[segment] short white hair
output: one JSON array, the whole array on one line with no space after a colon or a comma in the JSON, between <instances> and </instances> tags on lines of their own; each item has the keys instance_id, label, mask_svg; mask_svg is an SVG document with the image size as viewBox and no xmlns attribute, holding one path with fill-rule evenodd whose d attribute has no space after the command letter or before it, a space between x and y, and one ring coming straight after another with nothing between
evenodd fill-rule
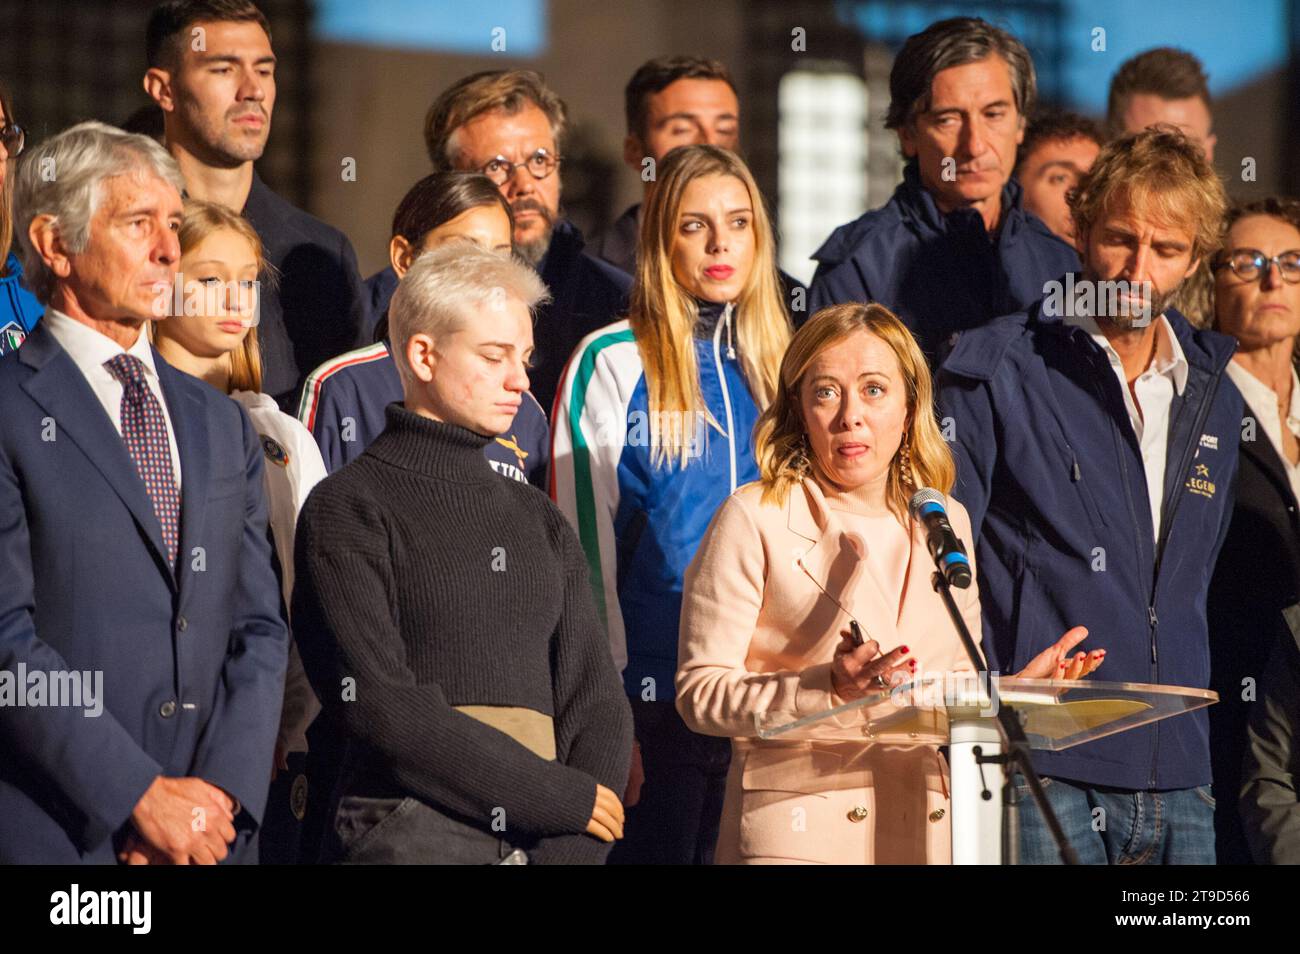
<instances>
[{"instance_id":1,"label":"short white hair","mask_svg":"<svg viewBox=\"0 0 1300 954\"><path fill-rule=\"evenodd\" d=\"M84 252L90 237L90 223L103 197L102 182L111 177L142 172L158 177L184 192L184 182L179 166L166 150L150 137L128 133L102 122L82 122L48 139L22 155L16 172L13 198L14 230L22 251L25 276L39 300L48 304L56 279L30 241L29 228L36 216L53 215L59 235L70 252Z\"/></svg>"},{"instance_id":2,"label":"short white hair","mask_svg":"<svg viewBox=\"0 0 1300 954\"><path fill-rule=\"evenodd\" d=\"M546 286L533 269L515 258L492 252L470 242L455 242L426 251L418 256L399 284L389 306L389 325L397 366L404 381L411 378L405 355L411 338L418 333L428 335L436 341L459 330L473 318L475 310L487 301L499 302L512 299L522 303L535 315L535 309L551 298Z\"/></svg>"}]
</instances>

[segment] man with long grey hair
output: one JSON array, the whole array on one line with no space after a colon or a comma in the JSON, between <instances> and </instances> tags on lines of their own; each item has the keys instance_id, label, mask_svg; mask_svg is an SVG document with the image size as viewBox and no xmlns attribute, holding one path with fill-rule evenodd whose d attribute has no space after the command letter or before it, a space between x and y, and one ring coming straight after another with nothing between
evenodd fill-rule
<instances>
[{"instance_id":1,"label":"man with long grey hair","mask_svg":"<svg viewBox=\"0 0 1300 954\"><path fill-rule=\"evenodd\" d=\"M907 40L892 66L886 127L896 131L906 162L903 181L887 204L836 230L813 256L819 263L810 288L809 311L848 301L875 301L887 306L908 324L934 366L944 358L956 333L1028 306L1043 296L1045 283L1079 267L1076 252L1022 206L1022 188L1012 178L1017 152L1036 93L1035 71L1029 52L1016 37L978 18L959 17L936 22Z\"/></svg>"},{"instance_id":2,"label":"man with long grey hair","mask_svg":"<svg viewBox=\"0 0 1300 954\"><path fill-rule=\"evenodd\" d=\"M510 426L526 389L533 346L533 310L548 297L542 282L528 266L469 244L453 244L421 254L398 286L390 311L393 350L402 379L405 401L388 405L386 428L358 458L317 485L302 511L297 530L293 617L307 674L347 742L324 859L354 863L599 863L623 830L623 807L618 797L629 775L632 716L596 613L584 549L560 511L537 489L493 472L482 447Z\"/></svg>"},{"instance_id":3,"label":"man with long grey hair","mask_svg":"<svg viewBox=\"0 0 1300 954\"><path fill-rule=\"evenodd\" d=\"M180 256L181 178L175 163L153 140L90 121L71 127L23 156L15 186L15 231L21 241L26 271L47 313L20 349L0 361L0 672L38 681L79 673L103 685L102 713L49 700L18 707L0 705L0 863L214 863L228 858L248 861L267 792L288 645L266 533L261 443L240 406L200 382L171 368L151 347L144 327L169 299Z\"/></svg>"}]
</instances>

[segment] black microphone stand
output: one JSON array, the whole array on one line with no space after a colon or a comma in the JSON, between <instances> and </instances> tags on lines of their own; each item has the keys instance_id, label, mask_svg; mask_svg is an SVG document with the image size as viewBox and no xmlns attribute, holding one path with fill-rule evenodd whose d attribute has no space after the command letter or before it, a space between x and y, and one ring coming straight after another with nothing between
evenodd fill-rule
<instances>
[{"instance_id":1,"label":"black microphone stand","mask_svg":"<svg viewBox=\"0 0 1300 954\"><path fill-rule=\"evenodd\" d=\"M1011 783L1011 770L1017 766L1029 785L1032 796L1052 835L1063 863L1076 866L1079 861L1045 795L1039 775L1032 765L1029 744L1018 716L1014 711L1001 705L996 682L992 677L953 598L949 582L940 569L931 576L934 589L941 595L953 624L976 671L989 686L990 700L1007 741L1007 752L998 756L983 756L977 746L974 750L978 764L993 763L1005 766L1004 793L1003 804L1007 808L1005 823L1009 837L1004 839L1004 861L1015 862L1017 846L1017 807L1014 800L1014 789ZM986 786L984 792L985 799L992 797Z\"/></svg>"}]
</instances>

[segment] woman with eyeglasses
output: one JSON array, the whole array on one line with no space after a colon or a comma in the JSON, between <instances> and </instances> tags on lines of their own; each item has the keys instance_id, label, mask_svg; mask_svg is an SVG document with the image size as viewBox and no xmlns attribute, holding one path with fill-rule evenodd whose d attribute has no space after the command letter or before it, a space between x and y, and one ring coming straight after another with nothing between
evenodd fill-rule
<instances>
[{"instance_id":1,"label":"woman with eyeglasses","mask_svg":"<svg viewBox=\"0 0 1300 954\"><path fill-rule=\"evenodd\" d=\"M13 250L12 189L11 163L23 150L25 135L23 129L14 122L9 99L4 90L0 88L0 259L4 259L0 271L0 355L16 349L31 331L43 313L43 307L22 282L22 268L20 260Z\"/></svg>"},{"instance_id":2,"label":"woman with eyeglasses","mask_svg":"<svg viewBox=\"0 0 1300 954\"><path fill-rule=\"evenodd\" d=\"M1249 863L1250 857L1238 810L1243 754L1247 744L1247 724L1270 653L1280 638L1295 639L1284 613L1300 600L1300 384L1295 362L1300 326L1300 201L1271 198L1232 208L1223 247L1214 258L1214 328L1237 339L1238 348L1226 371L1245 400L1233 518L1215 569L1208 605L1212 687L1221 698L1209 711L1216 820L1216 854L1220 864Z\"/></svg>"}]
</instances>

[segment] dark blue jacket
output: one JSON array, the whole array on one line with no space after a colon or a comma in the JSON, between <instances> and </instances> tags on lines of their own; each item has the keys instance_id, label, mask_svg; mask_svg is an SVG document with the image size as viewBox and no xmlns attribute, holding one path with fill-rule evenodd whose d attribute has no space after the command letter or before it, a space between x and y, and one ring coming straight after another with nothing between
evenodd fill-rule
<instances>
[{"instance_id":1,"label":"dark blue jacket","mask_svg":"<svg viewBox=\"0 0 1300 954\"><path fill-rule=\"evenodd\" d=\"M631 277L584 251L584 240L580 231L565 219L555 225L548 250L538 270L552 297L551 301L537 310L534 327L535 345L532 368L529 373L530 391L549 416L561 373L572 352L586 335L614 321L626 312ZM376 319L385 312L398 281L391 267L376 274L366 281L372 314ZM377 333L380 337L387 332L377 325Z\"/></svg>"},{"instance_id":2,"label":"dark blue jacket","mask_svg":"<svg viewBox=\"0 0 1300 954\"><path fill-rule=\"evenodd\" d=\"M0 355L18 348L42 316L44 308L22 281L22 266L17 256L11 253L6 263L7 274L0 276Z\"/></svg>"},{"instance_id":3,"label":"dark blue jacket","mask_svg":"<svg viewBox=\"0 0 1300 954\"><path fill-rule=\"evenodd\" d=\"M235 828L248 831L262 818L283 693L288 640L266 527L262 443L240 405L153 355L181 460L180 540L175 570L168 562L159 521L124 442L73 360L41 322L18 352L0 358L0 669L101 671L103 714L90 718L78 707L0 708L0 864L116 863L112 836L125 826L138 800L157 776L198 776L230 793L243 805Z\"/></svg>"},{"instance_id":4,"label":"dark blue jacket","mask_svg":"<svg viewBox=\"0 0 1300 954\"><path fill-rule=\"evenodd\" d=\"M1171 406L1160 542L1155 546L1142 459L1117 380L1105 354L1085 331L1040 315L1038 307L963 334L938 375L938 406L959 466L954 496L967 507L977 548L977 571L984 623L984 643L991 669L1014 674L1075 624L1089 627L1086 648L1106 648L1107 656L1095 678L1207 689L1210 678L1206 606L1209 581L1230 520L1244 402L1224 370L1235 348L1232 338L1194 328L1174 310L1165 312L1190 365L1184 391ZM1055 753L1036 753L1035 764L1045 774L1090 784L1147 790L1185 789L1211 783L1207 712L1203 709Z\"/></svg>"},{"instance_id":5,"label":"dark blue jacket","mask_svg":"<svg viewBox=\"0 0 1300 954\"><path fill-rule=\"evenodd\" d=\"M905 166L904 179L888 203L835 230L813 257L819 263L810 288L809 313L833 304L855 301L878 302L897 314L912 331L934 367L948 351L952 333L982 325L999 316L1023 310L1045 295L1044 283L1080 266L1074 249L1054 235L1039 219L1023 209L1021 186L1011 179L1002 191L1002 221L996 242L991 241L977 210L960 208L945 216L921 183L915 161Z\"/></svg>"},{"instance_id":6,"label":"dark blue jacket","mask_svg":"<svg viewBox=\"0 0 1300 954\"><path fill-rule=\"evenodd\" d=\"M298 417L317 440L328 472L335 472L360 455L385 427L387 404L404 400L401 380L386 340L370 346L346 353L320 366L307 378ZM550 450L550 434L545 413L530 393L526 393L509 431L485 446L484 455L496 472L544 489Z\"/></svg>"},{"instance_id":7,"label":"dark blue jacket","mask_svg":"<svg viewBox=\"0 0 1300 954\"><path fill-rule=\"evenodd\" d=\"M272 191L255 173L243 212L263 241L267 262L276 269L276 281L264 282L259 308L258 336L263 362L263 391L274 397L282 409L291 414L306 375L328 358L363 344L369 339L368 315L354 250L346 235L293 205Z\"/></svg>"}]
</instances>

